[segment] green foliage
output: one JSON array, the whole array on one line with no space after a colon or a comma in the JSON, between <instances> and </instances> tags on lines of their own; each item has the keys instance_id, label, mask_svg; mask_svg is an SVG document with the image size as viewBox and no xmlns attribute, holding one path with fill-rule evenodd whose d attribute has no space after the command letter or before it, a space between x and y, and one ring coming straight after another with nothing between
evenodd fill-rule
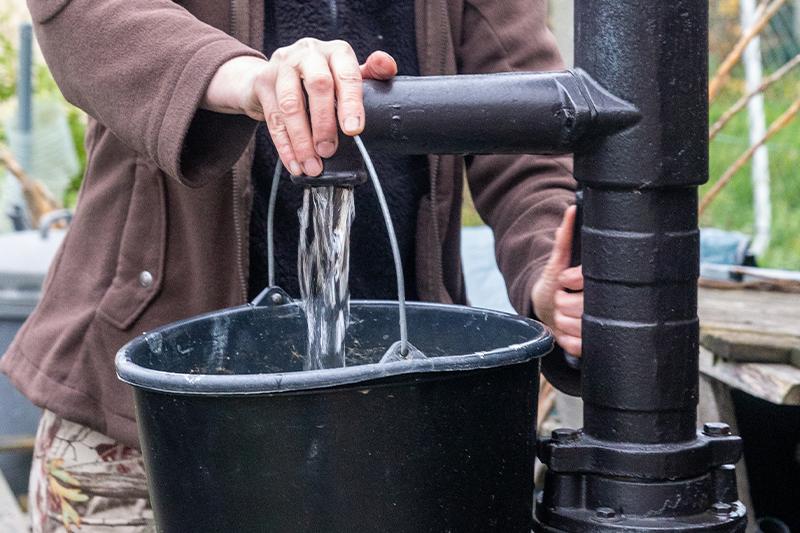
<instances>
[{"instance_id":1,"label":"green foliage","mask_svg":"<svg viewBox=\"0 0 800 533\"><path fill-rule=\"evenodd\" d=\"M55 81L46 65L38 63L34 67L34 86L35 98L55 99L63 105L77 152L80 165L79 171L73 176L62 200L67 207L74 207L85 167L86 157L83 140L86 126L86 118L83 112L65 101ZM16 79L17 45L9 36L11 32L11 24L8 14L0 12L0 104L16 98ZM0 143L7 139L0 123Z\"/></svg>"},{"instance_id":2,"label":"green foliage","mask_svg":"<svg viewBox=\"0 0 800 533\"><path fill-rule=\"evenodd\" d=\"M474 203L468 186L465 179L463 196L462 211L462 225L468 227L485 225L483 220L482 220L474 206Z\"/></svg>"},{"instance_id":3,"label":"green foliage","mask_svg":"<svg viewBox=\"0 0 800 533\"><path fill-rule=\"evenodd\" d=\"M74 145L78 156L79 170L71 179L66 189L62 201L66 207L75 207L77 196L82 181L86 163L86 156L84 142L84 138L86 126L86 117L84 112L65 101L46 64L38 64L35 71L35 86L36 94L59 100L63 104Z\"/></svg>"},{"instance_id":4,"label":"green foliage","mask_svg":"<svg viewBox=\"0 0 800 533\"><path fill-rule=\"evenodd\" d=\"M84 171L86 166L86 155L84 142L84 138L86 126L86 117L84 113L74 106L69 106L67 119L78 156L80 170L72 177L64 195L64 205L68 207L75 207L78 194L83 178Z\"/></svg>"},{"instance_id":5,"label":"green foliage","mask_svg":"<svg viewBox=\"0 0 800 533\"><path fill-rule=\"evenodd\" d=\"M796 119L768 142L770 164L772 216L772 237L769 249L759 260L760 266L800 270L800 141L800 120ZM754 221L751 183L750 178L751 164L743 167L709 207L701 221L701 225L752 233ZM710 151L710 182L700 190L702 195L749 146L747 111L743 110L729 123L712 143ZM768 90L765 99L765 106L768 124L772 122L786 110L796 98L800 98L800 72L795 72ZM710 123L714 122L741 95L739 91L728 89L710 109Z\"/></svg>"},{"instance_id":6,"label":"green foliage","mask_svg":"<svg viewBox=\"0 0 800 533\"><path fill-rule=\"evenodd\" d=\"M773 209L771 243L764 256L759 259L759 265L766 267L800 270L800 117L768 142L770 161L772 210ZM750 164L740 170L729 184L708 208L701 221L701 225L752 234L754 221ZM743 110L722 131L710 146L710 182L700 189L702 195L749 146L747 110ZM767 119L770 123L783 113L795 99L800 98L800 69L768 90L765 100ZM743 81L734 70L734 77L710 110L710 123L714 123L739 97L744 89ZM464 226L482 225L483 221L478 216L466 191L462 217Z\"/></svg>"},{"instance_id":7,"label":"green foliage","mask_svg":"<svg viewBox=\"0 0 800 533\"><path fill-rule=\"evenodd\" d=\"M15 48L6 31L0 31L0 103L15 95L16 86L15 81L16 76L15 71L16 62L15 57ZM8 16L0 13L0 30L2 30L7 24ZM5 135L1 126L0 129L0 142L5 141Z\"/></svg>"},{"instance_id":8,"label":"green foliage","mask_svg":"<svg viewBox=\"0 0 800 533\"><path fill-rule=\"evenodd\" d=\"M16 88L15 83L15 49L12 42L4 32L0 32L0 101L5 100L13 96ZM0 18L0 24L2 24L2 18Z\"/></svg>"},{"instance_id":9,"label":"green foliage","mask_svg":"<svg viewBox=\"0 0 800 533\"><path fill-rule=\"evenodd\" d=\"M771 245L759 262L760 266L800 270L800 119L797 119L769 141L772 217ZM700 224L752 234L754 223L752 189L750 178L751 165L747 164L739 172L709 207ZM749 146L747 110L743 110L731 121L712 143L710 149L710 183L700 190L704 193ZM735 0L721 0L711 4L710 58L712 74L742 34L739 24L739 2ZM791 35L792 6L787 4L761 35L761 46L767 75L799 52L796 37ZM765 104L768 124L780 116L800 95L800 71L796 71L766 91ZM710 123L714 123L744 92L744 70L740 62L734 69L731 78L710 110Z\"/></svg>"}]
</instances>

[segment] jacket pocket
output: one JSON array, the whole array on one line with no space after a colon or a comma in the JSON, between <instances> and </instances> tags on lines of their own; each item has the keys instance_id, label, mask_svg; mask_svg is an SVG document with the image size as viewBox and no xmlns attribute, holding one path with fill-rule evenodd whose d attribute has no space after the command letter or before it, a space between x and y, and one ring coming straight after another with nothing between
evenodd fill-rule
<instances>
[{"instance_id":1,"label":"jacket pocket","mask_svg":"<svg viewBox=\"0 0 800 533\"><path fill-rule=\"evenodd\" d=\"M152 164L139 159L137 162L128 212L122 234L115 274L111 284L99 304L98 313L113 325L123 330L130 328L160 291L163 281L166 246L166 194L163 174Z\"/></svg>"},{"instance_id":2,"label":"jacket pocket","mask_svg":"<svg viewBox=\"0 0 800 533\"><path fill-rule=\"evenodd\" d=\"M33 21L37 23L45 23L57 15L72 0L28 0L28 5Z\"/></svg>"}]
</instances>

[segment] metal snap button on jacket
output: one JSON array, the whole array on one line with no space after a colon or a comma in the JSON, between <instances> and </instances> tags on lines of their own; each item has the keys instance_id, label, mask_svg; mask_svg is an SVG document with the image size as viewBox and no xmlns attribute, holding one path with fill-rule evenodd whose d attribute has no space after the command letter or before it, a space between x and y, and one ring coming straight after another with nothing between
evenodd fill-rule
<instances>
[{"instance_id":1,"label":"metal snap button on jacket","mask_svg":"<svg viewBox=\"0 0 800 533\"><path fill-rule=\"evenodd\" d=\"M145 270L140 273L138 279L140 285L144 288L150 288L153 284L153 276L150 272Z\"/></svg>"}]
</instances>

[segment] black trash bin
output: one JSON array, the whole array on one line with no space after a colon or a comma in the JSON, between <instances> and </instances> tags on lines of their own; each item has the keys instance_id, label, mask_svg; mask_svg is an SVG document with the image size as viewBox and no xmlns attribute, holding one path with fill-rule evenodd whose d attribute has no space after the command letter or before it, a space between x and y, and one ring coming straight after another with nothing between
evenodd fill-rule
<instances>
[{"instance_id":1,"label":"black trash bin","mask_svg":"<svg viewBox=\"0 0 800 533\"><path fill-rule=\"evenodd\" d=\"M19 329L38 303L42 285L50 264L65 236L65 231L53 229L44 236L38 231L17 232L0 235L0 358L4 354ZM35 435L41 412L11 384L5 376L0 373L0 437L20 441ZM27 493L32 452L25 450L10 452L0 453L0 470L15 494Z\"/></svg>"},{"instance_id":2,"label":"black trash bin","mask_svg":"<svg viewBox=\"0 0 800 533\"><path fill-rule=\"evenodd\" d=\"M301 308L293 303L270 307L242 306L177 323L138 337L119 352L116 365L121 379L134 386L140 436L159 531L166 533L237 532L321 532L530 531L533 497L533 477L539 358L552 349L552 336L541 324L512 315L464 307L417 303L408 305L408 328L412 342L429 358L375 364L397 338L398 306L388 302L353 302L347 339L348 367L302 372L307 330Z\"/></svg>"}]
</instances>

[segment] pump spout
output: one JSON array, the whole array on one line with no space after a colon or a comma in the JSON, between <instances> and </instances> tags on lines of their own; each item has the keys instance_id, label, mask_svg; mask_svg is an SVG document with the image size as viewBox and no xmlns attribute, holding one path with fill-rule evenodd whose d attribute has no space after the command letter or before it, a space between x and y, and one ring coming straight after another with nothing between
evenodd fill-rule
<instances>
[{"instance_id":1,"label":"pump spout","mask_svg":"<svg viewBox=\"0 0 800 533\"><path fill-rule=\"evenodd\" d=\"M350 188L363 184L368 180L368 176L355 143L352 138L339 133L338 148L333 157L323 160L323 172L320 176L293 175L289 178L296 185L307 188L328 187L328 186Z\"/></svg>"},{"instance_id":2,"label":"pump spout","mask_svg":"<svg viewBox=\"0 0 800 533\"><path fill-rule=\"evenodd\" d=\"M561 72L537 73L517 73L424 77L399 77L387 82L367 81L364 85L364 102L366 113L366 128L362 137L371 151L410 154L562 154L571 153L599 137L604 137L628 128L639 120L639 112L634 106L608 92L583 71L570 70Z\"/></svg>"}]
</instances>

